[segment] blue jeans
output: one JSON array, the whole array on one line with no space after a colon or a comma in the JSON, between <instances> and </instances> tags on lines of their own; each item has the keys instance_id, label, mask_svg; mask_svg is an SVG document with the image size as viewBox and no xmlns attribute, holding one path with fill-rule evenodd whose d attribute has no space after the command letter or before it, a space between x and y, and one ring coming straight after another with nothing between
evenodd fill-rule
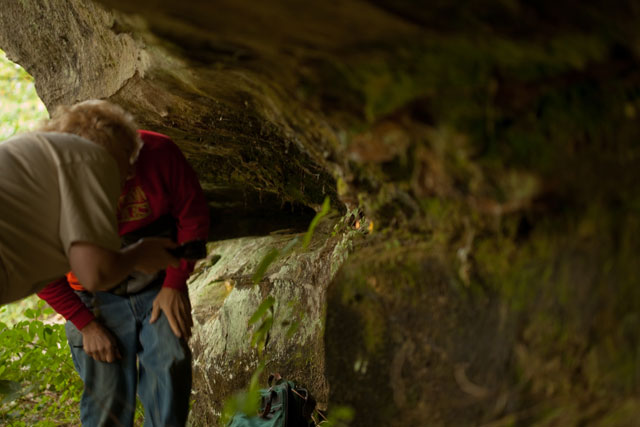
<instances>
[{"instance_id":1,"label":"blue jeans","mask_svg":"<svg viewBox=\"0 0 640 427\"><path fill-rule=\"evenodd\" d=\"M82 349L82 334L70 321L66 325L66 331L75 367L84 382L84 389L80 409L82 425L87 427L100 426L133 426L136 401L136 390L145 409L144 426L184 426L187 420L192 379L191 366L191 353L185 341L174 335L163 313L153 325L149 323L153 301L161 287L152 285L141 292L133 295L120 296L106 292L98 292L93 296L87 293L79 294L82 300L94 313L100 322L113 333L117 340L122 358L112 363L100 362L88 356Z\"/></svg>"}]
</instances>

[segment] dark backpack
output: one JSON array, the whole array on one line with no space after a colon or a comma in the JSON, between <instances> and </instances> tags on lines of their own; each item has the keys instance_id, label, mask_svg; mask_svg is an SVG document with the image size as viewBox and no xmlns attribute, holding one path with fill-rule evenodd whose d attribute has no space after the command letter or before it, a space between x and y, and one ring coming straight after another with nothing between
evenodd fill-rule
<instances>
[{"instance_id":1,"label":"dark backpack","mask_svg":"<svg viewBox=\"0 0 640 427\"><path fill-rule=\"evenodd\" d=\"M317 425L312 421L311 416L316 406L316 402L307 389L297 385L293 381L283 380L279 374L271 374L268 381L269 388L259 390L261 400L259 414L255 416L248 416L242 413L236 414L231 420L227 427L308 427Z\"/></svg>"}]
</instances>

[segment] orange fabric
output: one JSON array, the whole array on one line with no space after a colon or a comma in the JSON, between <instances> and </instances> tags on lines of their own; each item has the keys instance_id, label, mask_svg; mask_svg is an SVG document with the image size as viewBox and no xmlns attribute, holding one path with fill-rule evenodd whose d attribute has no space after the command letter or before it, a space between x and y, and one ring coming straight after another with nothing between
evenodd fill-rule
<instances>
[{"instance_id":1,"label":"orange fabric","mask_svg":"<svg viewBox=\"0 0 640 427\"><path fill-rule=\"evenodd\" d=\"M83 291L84 289L80 283L79 282L77 278L72 272L68 272L66 276L69 284L74 290Z\"/></svg>"}]
</instances>

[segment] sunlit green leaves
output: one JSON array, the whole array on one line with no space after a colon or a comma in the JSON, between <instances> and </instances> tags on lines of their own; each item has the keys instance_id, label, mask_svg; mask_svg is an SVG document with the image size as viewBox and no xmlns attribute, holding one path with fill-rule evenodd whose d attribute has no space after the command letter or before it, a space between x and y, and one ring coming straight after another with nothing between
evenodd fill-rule
<instances>
[{"instance_id":1,"label":"sunlit green leaves","mask_svg":"<svg viewBox=\"0 0 640 427\"><path fill-rule=\"evenodd\" d=\"M251 326L261 320L260 324L253 334L251 340L251 345L257 347L258 353L261 354L268 341L269 333L273 324L273 305L275 304L275 300L273 296L268 296L260 305L249 320L248 325Z\"/></svg>"},{"instance_id":2,"label":"sunlit green leaves","mask_svg":"<svg viewBox=\"0 0 640 427\"><path fill-rule=\"evenodd\" d=\"M53 312L43 301L35 300L28 301L24 300L21 304L30 303L31 306L22 305L22 319L12 320L13 326L0 322L0 425L20 425L19 422L37 426L58 425L77 422L78 401L82 390L81 380L75 372L67 347L64 325L47 323ZM2 316L7 314L3 309Z\"/></svg>"},{"instance_id":3,"label":"sunlit green leaves","mask_svg":"<svg viewBox=\"0 0 640 427\"><path fill-rule=\"evenodd\" d=\"M330 201L329 197L326 197L323 203L321 210L315 216L312 220L306 233L303 239L303 244L302 242L303 249L306 249L309 245L313 236L316 227L322 218L323 218L329 213L330 209Z\"/></svg>"},{"instance_id":4,"label":"sunlit green leaves","mask_svg":"<svg viewBox=\"0 0 640 427\"><path fill-rule=\"evenodd\" d=\"M253 282L256 284L261 281L270 265L278 259L279 257L288 255L298 244L299 238L297 237L292 240L281 250L273 248L264 256L258 265L252 277ZM330 201L329 197L326 197L320 210L312 220L303 238L301 246L303 250L307 249L313 236L315 229L319 223L330 211Z\"/></svg>"},{"instance_id":5,"label":"sunlit green leaves","mask_svg":"<svg viewBox=\"0 0 640 427\"><path fill-rule=\"evenodd\" d=\"M45 303L34 296L0 308L0 395L0 424L16 426L52 426L78 423L78 402L82 389L82 384L73 367L67 346L63 324L48 324L46 319L52 318L53 310L45 307ZM36 94L33 78L19 66L8 60L0 50L0 143L16 133L31 130L48 115L45 107Z\"/></svg>"},{"instance_id":6,"label":"sunlit green leaves","mask_svg":"<svg viewBox=\"0 0 640 427\"><path fill-rule=\"evenodd\" d=\"M256 284L260 282L264 276L269 266L276 260L280 257L288 255L299 242L299 238L297 237L292 240L281 250L273 248L263 257L255 271L252 277L254 284Z\"/></svg>"},{"instance_id":7,"label":"sunlit green leaves","mask_svg":"<svg viewBox=\"0 0 640 427\"><path fill-rule=\"evenodd\" d=\"M268 296L260 305L256 310L247 324L251 325L255 323L264 316L263 315L268 311L267 310L271 309L275 301L274 296Z\"/></svg>"},{"instance_id":8,"label":"sunlit green leaves","mask_svg":"<svg viewBox=\"0 0 640 427\"><path fill-rule=\"evenodd\" d=\"M353 409L349 407L345 406L338 406L331 408L328 414L327 419L322 425L328 427L340 427L349 425L349 422L353 419L355 414Z\"/></svg>"},{"instance_id":9,"label":"sunlit green leaves","mask_svg":"<svg viewBox=\"0 0 640 427\"><path fill-rule=\"evenodd\" d=\"M268 341L269 333L273 324L273 306L275 302L273 296L268 296L260 305L253 314L249 322L249 327L260 320L263 320L251 337L251 345L257 347L259 354L262 354L264 347ZM281 250L273 248L267 252L258 265L252 277L254 284L260 283L270 265L280 257L288 255L299 243L299 237L293 239ZM321 219L325 217L330 211L330 198L326 197L321 209L312 220L303 238L301 246L303 250L309 246L315 230ZM298 329L302 320L302 316L297 316L292 310L284 326L289 325L286 335L289 339Z\"/></svg>"},{"instance_id":10,"label":"sunlit green leaves","mask_svg":"<svg viewBox=\"0 0 640 427\"><path fill-rule=\"evenodd\" d=\"M223 412L220 421L222 425L226 425L233 415L240 412L249 415L254 415L258 408L258 380L264 367L264 349L268 343L271 330L274 324L274 308L277 302L272 295L268 295L255 310L248 322L248 327L255 326L251 338L250 345L256 348L261 361L260 365L253 375L248 391L241 391L225 401ZM266 253L258 264L252 276L253 283L257 284L261 282L270 266L279 258L289 255L294 249L299 248L305 250L309 247L316 228L320 222L331 211L330 199L326 197L320 211L314 217L301 241L299 237L293 239L282 249L272 248ZM293 300L286 305L287 310L283 320L279 322L280 326L287 328L285 333L286 339L290 339L299 329L304 319L304 311L300 309ZM342 421L348 421L352 415L347 407L344 411L340 407L337 412L329 415L328 421L322 425L335 426L345 425Z\"/></svg>"},{"instance_id":11,"label":"sunlit green leaves","mask_svg":"<svg viewBox=\"0 0 640 427\"><path fill-rule=\"evenodd\" d=\"M220 420L220 425L225 426L236 413L242 413L251 416L255 415L258 412L260 399L259 388L260 390L259 379L264 369L264 362L261 362L253 373L248 390L238 392L228 399L225 402Z\"/></svg>"},{"instance_id":12,"label":"sunlit green leaves","mask_svg":"<svg viewBox=\"0 0 640 427\"><path fill-rule=\"evenodd\" d=\"M37 95L33 79L30 75L19 66L9 61L0 49L0 142L19 132L31 130L42 120L47 118L48 114L44 105Z\"/></svg>"}]
</instances>

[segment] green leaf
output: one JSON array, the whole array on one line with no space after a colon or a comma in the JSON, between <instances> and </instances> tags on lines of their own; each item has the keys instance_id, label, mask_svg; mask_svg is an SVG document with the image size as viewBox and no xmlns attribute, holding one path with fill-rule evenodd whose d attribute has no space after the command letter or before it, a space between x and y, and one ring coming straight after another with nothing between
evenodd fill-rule
<instances>
[{"instance_id":1,"label":"green leaf","mask_svg":"<svg viewBox=\"0 0 640 427\"><path fill-rule=\"evenodd\" d=\"M257 322L266 312L268 310L273 306L275 302L275 298L273 296L269 295L260 305L253 314L248 323L249 326Z\"/></svg>"},{"instance_id":2,"label":"green leaf","mask_svg":"<svg viewBox=\"0 0 640 427\"><path fill-rule=\"evenodd\" d=\"M355 412L351 407L345 406L338 406L330 409L327 418L326 422L322 424L323 426L332 427L344 426L345 425L354 418Z\"/></svg>"},{"instance_id":3,"label":"green leaf","mask_svg":"<svg viewBox=\"0 0 640 427\"><path fill-rule=\"evenodd\" d=\"M258 366L252 375L249 388L251 390L259 390L260 386L259 385L259 378L263 371L265 366L265 362L261 360Z\"/></svg>"},{"instance_id":4,"label":"green leaf","mask_svg":"<svg viewBox=\"0 0 640 427\"><path fill-rule=\"evenodd\" d=\"M261 281L269 266L271 264L275 261L280 254L278 250L274 248L269 251L263 258L260 262L252 278L255 285Z\"/></svg>"},{"instance_id":5,"label":"green leaf","mask_svg":"<svg viewBox=\"0 0 640 427\"><path fill-rule=\"evenodd\" d=\"M287 330L286 335L286 339L290 339L298 330L300 326L301 322L301 319L295 319L291 324Z\"/></svg>"},{"instance_id":6,"label":"green leaf","mask_svg":"<svg viewBox=\"0 0 640 427\"><path fill-rule=\"evenodd\" d=\"M314 231L316 227L322 218L328 214L330 210L330 200L328 196L324 200L321 210L315 216L312 220L306 233L303 239L303 249L307 249L310 243L313 236Z\"/></svg>"},{"instance_id":7,"label":"green leaf","mask_svg":"<svg viewBox=\"0 0 640 427\"><path fill-rule=\"evenodd\" d=\"M31 323L30 323L28 327L28 333L32 342L38 334L38 333L40 329L40 325L36 322L35 321Z\"/></svg>"},{"instance_id":8,"label":"green leaf","mask_svg":"<svg viewBox=\"0 0 640 427\"><path fill-rule=\"evenodd\" d=\"M252 335L251 346L257 347L260 355L263 349L266 344L268 334L273 324L273 317L270 316L265 319L256 332Z\"/></svg>"},{"instance_id":9,"label":"green leaf","mask_svg":"<svg viewBox=\"0 0 640 427\"><path fill-rule=\"evenodd\" d=\"M262 373L264 369L264 361L261 361L259 365L252 375L250 382L248 391L244 400L240 405L240 410L246 414L254 414L258 412L260 400L259 388L259 378Z\"/></svg>"},{"instance_id":10,"label":"green leaf","mask_svg":"<svg viewBox=\"0 0 640 427\"><path fill-rule=\"evenodd\" d=\"M264 369L264 362L262 360L252 375L250 382L248 391L242 391L235 394L229 398L224 402L223 408L220 420L222 426L225 426L236 413L241 412L249 416L252 416L256 414L259 408L260 399L259 398L259 379Z\"/></svg>"}]
</instances>

